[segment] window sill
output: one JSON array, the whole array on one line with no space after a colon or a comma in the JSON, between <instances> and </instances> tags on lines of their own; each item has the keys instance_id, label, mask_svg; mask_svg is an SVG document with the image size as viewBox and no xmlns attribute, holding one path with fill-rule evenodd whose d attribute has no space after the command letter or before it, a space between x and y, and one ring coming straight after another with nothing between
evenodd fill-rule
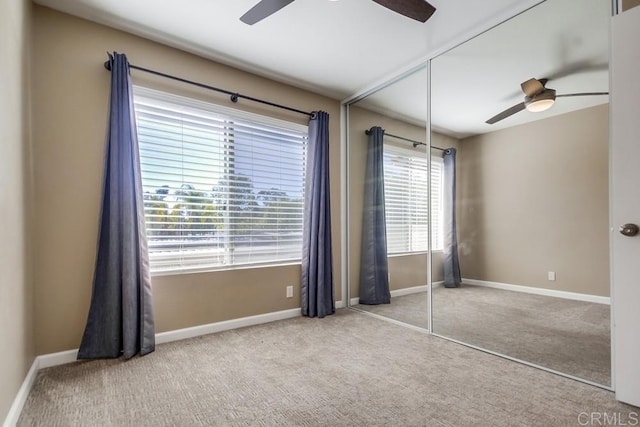
<instances>
[{"instance_id":1,"label":"window sill","mask_svg":"<svg viewBox=\"0 0 640 427\"><path fill-rule=\"evenodd\" d=\"M396 253L387 255L388 258L400 257L418 255L426 255L430 252L426 251L418 251L416 252ZM432 250L432 253L441 253L444 251L441 249L435 249L437 250Z\"/></svg>"},{"instance_id":2,"label":"window sill","mask_svg":"<svg viewBox=\"0 0 640 427\"><path fill-rule=\"evenodd\" d=\"M191 274L211 273L231 271L236 270L241 270L258 269L284 267L296 265L300 266L302 261L290 261L290 262L259 264L247 264L234 266L212 267L202 267L179 269L166 270L153 272L151 273L151 277L164 276L177 276Z\"/></svg>"}]
</instances>

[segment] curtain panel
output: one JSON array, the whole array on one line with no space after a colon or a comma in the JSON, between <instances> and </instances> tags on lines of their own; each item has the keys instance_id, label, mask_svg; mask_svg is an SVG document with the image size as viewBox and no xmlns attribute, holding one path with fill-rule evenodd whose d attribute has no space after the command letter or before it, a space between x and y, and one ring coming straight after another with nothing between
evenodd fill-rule
<instances>
[{"instance_id":1,"label":"curtain panel","mask_svg":"<svg viewBox=\"0 0 640 427\"><path fill-rule=\"evenodd\" d=\"M331 227L330 189L329 168L329 114L325 112L315 112L309 123L309 137L305 193L305 203L303 229L303 237L301 291L301 309L304 316L322 318L335 312L335 302L333 282Z\"/></svg>"},{"instance_id":2,"label":"curtain panel","mask_svg":"<svg viewBox=\"0 0 640 427\"><path fill-rule=\"evenodd\" d=\"M111 75L111 90L107 133L102 203L96 262L93 283L93 289L89 313L77 359L115 358L123 356L128 359L138 354L143 355L155 350L154 320L152 308L151 285L147 246L139 155L133 104L133 96L129 70L129 64L125 55L116 53L110 55Z\"/></svg>"}]
</instances>

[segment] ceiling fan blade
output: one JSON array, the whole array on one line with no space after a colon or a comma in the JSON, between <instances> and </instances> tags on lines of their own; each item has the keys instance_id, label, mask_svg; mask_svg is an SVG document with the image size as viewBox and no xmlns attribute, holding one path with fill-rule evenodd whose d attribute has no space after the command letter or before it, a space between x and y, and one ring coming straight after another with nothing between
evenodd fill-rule
<instances>
[{"instance_id":1,"label":"ceiling fan blade","mask_svg":"<svg viewBox=\"0 0 640 427\"><path fill-rule=\"evenodd\" d=\"M582 93L564 94L556 95L556 98L561 97L568 97L587 96L592 96L609 95L609 92L589 92L587 93Z\"/></svg>"},{"instance_id":2,"label":"ceiling fan blade","mask_svg":"<svg viewBox=\"0 0 640 427\"><path fill-rule=\"evenodd\" d=\"M607 62L579 61L565 65L562 69L557 70L552 73L547 75L547 79L553 80L565 77L570 75L582 73L586 72L599 71L604 71L609 69L609 66Z\"/></svg>"},{"instance_id":3,"label":"ceiling fan blade","mask_svg":"<svg viewBox=\"0 0 640 427\"><path fill-rule=\"evenodd\" d=\"M295 0L262 0L243 15L240 20L248 25L252 25L271 15L294 1Z\"/></svg>"},{"instance_id":4,"label":"ceiling fan blade","mask_svg":"<svg viewBox=\"0 0 640 427\"><path fill-rule=\"evenodd\" d=\"M544 84L538 79L533 78L521 83L522 90L526 96L531 97L545 89L544 88Z\"/></svg>"},{"instance_id":5,"label":"ceiling fan blade","mask_svg":"<svg viewBox=\"0 0 640 427\"><path fill-rule=\"evenodd\" d=\"M432 16L436 9L436 8L424 0L372 0L375 2L395 12L410 18L424 23Z\"/></svg>"},{"instance_id":6,"label":"ceiling fan blade","mask_svg":"<svg viewBox=\"0 0 640 427\"><path fill-rule=\"evenodd\" d=\"M545 86L547 81L554 80L576 74L591 72L606 71L610 68L607 62L595 62L592 60L584 60L582 61L578 61L568 64L557 70L551 73L547 74L546 78L538 80ZM520 95L520 93L513 93L503 99L506 101L512 99Z\"/></svg>"},{"instance_id":7,"label":"ceiling fan blade","mask_svg":"<svg viewBox=\"0 0 640 427\"><path fill-rule=\"evenodd\" d=\"M522 102L507 109L486 121L487 124L493 124L506 118L512 115L525 109L525 104Z\"/></svg>"}]
</instances>

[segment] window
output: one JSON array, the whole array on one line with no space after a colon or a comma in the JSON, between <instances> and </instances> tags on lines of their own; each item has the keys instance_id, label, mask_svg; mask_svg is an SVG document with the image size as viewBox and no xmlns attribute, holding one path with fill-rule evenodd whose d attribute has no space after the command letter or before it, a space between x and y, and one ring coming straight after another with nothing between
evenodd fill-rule
<instances>
[{"instance_id":1,"label":"window","mask_svg":"<svg viewBox=\"0 0 640 427\"><path fill-rule=\"evenodd\" d=\"M233 266L293 262L301 260L305 169L306 159L307 127L193 100L135 87L134 98L144 196L144 207L152 273L213 269Z\"/></svg>"},{"instance_id":2,"label":"window","mask_svg":"<svg viewBox=\"0 0 640 427\"><path fill-rule=\"evenodd\" d=\"M426 154L385 144L384 149L385 208L386 212L387 246L387 254L401 254L428 250L428 178L429 174ZM434 215L432 226L432 250L439 250L443 249L442 226L442 159L432 158L431 165L431 205Z\"/></svg>"}]
</instances>

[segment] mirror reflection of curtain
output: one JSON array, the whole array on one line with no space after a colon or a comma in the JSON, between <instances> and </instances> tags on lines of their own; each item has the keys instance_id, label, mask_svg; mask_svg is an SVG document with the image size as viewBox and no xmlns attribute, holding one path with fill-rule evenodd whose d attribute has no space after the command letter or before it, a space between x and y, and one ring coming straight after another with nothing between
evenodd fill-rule
<instances>
[{"instance_id":1,"label":"mirror reflection of curtain","mask_svg":"<svg viewBox=\"0 0 640 427\"><path fill-rule=\"evenodd\" d=\"M372 127L369 132L364 193L362 238L361 253L359 299L360 304L374 305L390 303L389 275L388 273L384 186L383 143L384 131L381 127Z\"/></svg>"},{"instance_id":2,"label":"mirror reflection of curtain","mask_svg":"<svg viewBox=\"0 0 640 427\"><path fill-rule=\"evenodd\" d=\"M444 199L443 202L444 219L443 223L444 231L443 251L444 259L444 286L450 288L459 287L461 283L461 276L459 263L456 220L456 149L449 148L444 151L443 158L443 179L444 183L443 194Z\"/></svg>"}]
</instances>

